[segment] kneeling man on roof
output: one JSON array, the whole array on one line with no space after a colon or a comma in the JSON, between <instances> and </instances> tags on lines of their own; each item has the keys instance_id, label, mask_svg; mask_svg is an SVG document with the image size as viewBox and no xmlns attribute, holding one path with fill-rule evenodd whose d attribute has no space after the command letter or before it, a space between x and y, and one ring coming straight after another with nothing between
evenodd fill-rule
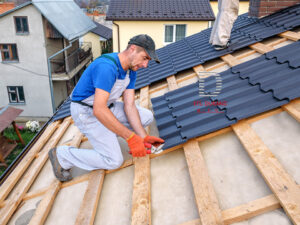
<instances>
[{"instance_id":1,"label":"kneeling man on roof","mask_svg":"<svg viewBox=\"0 0 300 225\"><path fill-rule=\"evenodd\" d=\"M80 149L68 146L60 146L49 151L49 155L55 176L61 181L67 181L72 179L70 169L75 166L87 170L105 169L109 170L119 168L123 162L123 157L117 136L124 138L127 142L131 153L133 157L144 157L147 153L146 147L153 145L157 147L165 141L160 138L147 135L144 127L148 126L153 120L153 115L151 111L135 105L135 91L136 71L140 68L146 68L151 59L160 63L155 51L155 44L151 37L147 35L138 35L130 39L126 50L120 53L112 53L103 55L92 62L82 75L71 96L71 114L75 124L88 139L94 149ZM117 101L123 94L123 102Z\"/></svg>"}]
</instances>

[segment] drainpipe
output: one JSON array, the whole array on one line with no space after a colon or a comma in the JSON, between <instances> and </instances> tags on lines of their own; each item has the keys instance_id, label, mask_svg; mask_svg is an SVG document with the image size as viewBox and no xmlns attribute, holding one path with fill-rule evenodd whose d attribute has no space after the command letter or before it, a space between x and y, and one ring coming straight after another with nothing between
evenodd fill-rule
<instances>
[{"instance_id":1,"label":"drainpipe","mask_svg":"<svg viewBox=\"0 0 300 225\"><path fill-rule=\"evenodd\" d=\"M72 43L79 39L79 37L71 41L70 42L68 46L62 49L49 57L47 61L48 61L48 68L49 80L50 88L51 98L53 113L55 113L55 106L53 90L52 75L50 60L59 54L63 52L72 46Z\"/></svg>"},{"instance_id":2,"label":"drainpipe","mask_svg":"<svg viewBox=\"0 0 300 225\"><path fill-rule=\"evenodd\" d=\"M118 42L118 52L120 52L120 38L119 29L119 25L114 22L112 23L117 26Z\"/></svg>"}]
</instances>

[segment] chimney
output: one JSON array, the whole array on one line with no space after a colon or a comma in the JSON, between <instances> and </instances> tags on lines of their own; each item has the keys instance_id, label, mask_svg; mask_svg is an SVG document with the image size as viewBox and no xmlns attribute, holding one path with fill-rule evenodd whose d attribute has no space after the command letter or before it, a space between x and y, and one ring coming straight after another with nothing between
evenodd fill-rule
<instances>
[{"instance_id":1,"label":"chimney","mask_svg":"<svg viewBox=\"0 0 300 225\"><path fill-rule=\"evenodd\" d=\"M254 17L263 17L271 14L282 9L295 5L300 3L300 0L250 0L249 9L249 16Z\"/></svg>"},{"instance_id":2,"label":"chimney","mask_svg":"<svg viewBox=\"0 0 300 225\"><path fill-rule=\"evenodd\" d=\"M0 2L0 14L1 14L14 8L15 6L14 2Z\"/></svg>"}]
</instances>

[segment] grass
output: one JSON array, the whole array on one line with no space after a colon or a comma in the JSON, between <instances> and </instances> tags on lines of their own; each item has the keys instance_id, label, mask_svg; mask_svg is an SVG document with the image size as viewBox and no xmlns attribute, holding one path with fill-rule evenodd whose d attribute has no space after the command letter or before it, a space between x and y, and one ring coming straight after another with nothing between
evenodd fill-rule
<instances>
[{"instance_id":1,"label":"grass","mask_svg":"<svg viewBox=\"0 0 300 225\"><path fill-rule=\"evenodd\" d=\"M15 148L9 155L5 160L8 165L10 165L14 160L22 151L24 148L32 139L36 134L36 133L29 131L31 130L24 129L19 131L25 143L25 146L24 146L20 143L18 143L18 144ZM19 140L17 135L13 127L9 127L4 130L4 136L12 140ZM6 169L6 168L1 166L0 169L0 176L3 174Z\"/></svg>"}]
</instances>

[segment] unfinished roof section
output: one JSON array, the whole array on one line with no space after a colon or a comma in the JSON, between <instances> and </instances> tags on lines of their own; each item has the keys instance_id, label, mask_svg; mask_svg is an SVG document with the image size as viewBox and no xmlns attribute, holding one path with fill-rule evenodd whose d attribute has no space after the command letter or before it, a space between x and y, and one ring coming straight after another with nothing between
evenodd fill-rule
<instances>
[{"instance_id":1,"label":"unfinished roof section","mask_svg":"<svg viewBox=\"0 0 300 225\"><path fill-rule=\"evenodd\" d=\"M231 36L231 44L229 48L217 52L209 43L209 39L211 28L205 30L201 32L174 43L168 45L156 51L161 62L160 64L150 61L148 68L143 69L139 69L136 84L136 89L143 87L184 70L205 62L209 60L214 59L242 48L272 36L291 29L300 25L300 4L283 10L271 15L258 20L256 19L248 18L246 14L240 15L234 25Z\"/></svg>"},{"instance_id":2,"label":"unfinished roof section","mask_svg":"<svg viewBox=\"0 0 300 225\"><path fill-rule=\"evenodd\" d=\"M92 29L96 27L96 26L82 11L73 0L66 0L62 1L56 0L32 0L33 5L40 11L42 15L44 15L49 22L68 40L72 40L79 37L83 35Z\"/></svg>"},{"instance_id":3,"label":"unfinished roof section","mask_svg":"<svg viewBox=\"0 0 300 225\"><path fill-rule=\"evenodd\" d=\"M300 41L267 53L250 61L237 65L226 71L220 73L221 83L222 88L221 93L214 97L201 97L200 88L202 84L198 82L165 94L164 96L152 99L153 107L160 136L166 140L166 149L185 142L191 138L199 136L215 131L233 124L242 119L279 107L300 96L299 85L300 87L300 58L298 52L300 52ZM214 76L206 79L204 83L206 94L212 94L216 89L216 80Z\"/></svg>"},{"instance_id":4,"label":"unfinished roof section","mask_svg":"<svg viewBox=\"0 0 300 225\"><path fill-rule=\"evenodd\" d=\"M109 28L103 25L96 22L94 22L97 27L91 30L91 32L92 32L108 40L112 38L112 29Z\"/></svg>"},{"instance_id":5,"label":"unfinished roof section","mask_svg":"<svg viewBox=\"0 0 300 225\"><path fill-rule=\"evenodd\" d=\"M121 168L111 171L96 170L92 172L72 171L75 178L69 182L61 183L55 179L48 157L48 151L55 146L66 145L89 149L93 148L69 117L50 123L33 145L20 163L0 187L0 224L17 224L25 219L28 224L54 224L58 225L73 224L79 225L96 224L132 225L149 224L157 225L232 224L244 221L248 224L257 225L283 225L300 224L300 191L299 187L300 177L299 167L300 127L296 120L300 121L300 99L295 99L279 108L245 119L223 129L203 135L168 149L159 154L153 154L140 158L132 158L128 153L128 148L124 140L119 140L125 161ZM200 65L192 69L196 71L201 70L212 71L224 64L234 66L255 56L291 43L289 39L300 39L299 33L294 30L251 46L244 53L238 52L221 57L223 63L210 62L210 66ZM139 93L140 106L151 108L150 99L151 95L160 95L187 85L187 81L194 83L196 72L167 77L167 87L158 91L147 86L141 89ZM155 122L147 129L150 135L157 135ZM237 72L232 74L236 77L249 84L248 78L242 80Z\"/></svg>"},{"instance_id":6,"label":"unfinished roof section","mask_svg":"<svg viewBox=\"0 0 300 225\"><path fill-rule=\"evenodd\" d=\"M215 19L214 14L212 10L210 5L209 0L149 0L145 1L133 0L111 0L109 8L106 19L109 20L159 20L186 21L190 20L194 21L213 20Z\"/></svg>"}]
</instances>

